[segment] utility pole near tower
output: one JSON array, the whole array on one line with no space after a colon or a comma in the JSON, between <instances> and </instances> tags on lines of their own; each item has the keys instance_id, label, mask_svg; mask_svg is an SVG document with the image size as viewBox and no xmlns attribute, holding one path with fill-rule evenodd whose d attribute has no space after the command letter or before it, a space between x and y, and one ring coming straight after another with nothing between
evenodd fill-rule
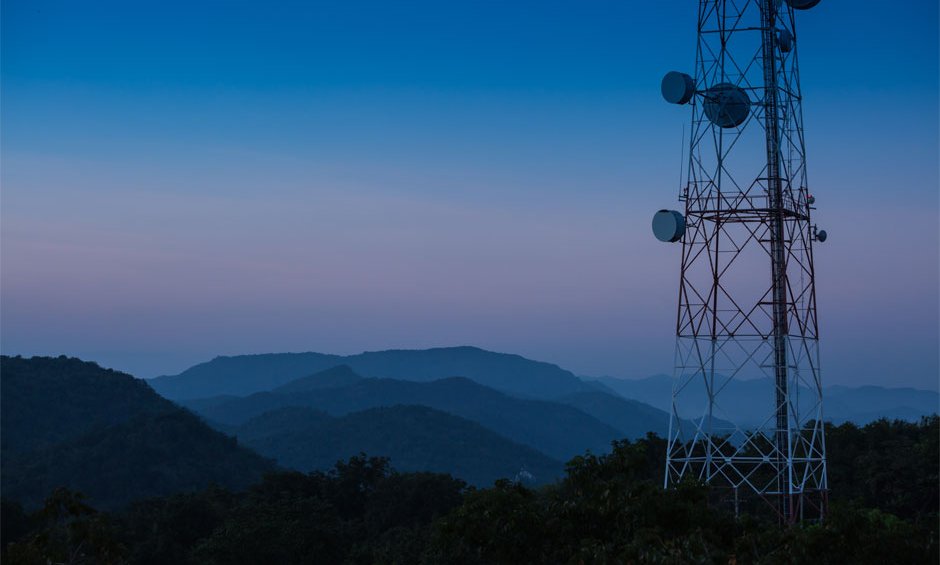
<instances>
[{"instance_id":1,"label":"utility pole near tower","mask_svg":"<svg viewBox=\"0 0 940 565\"><path fill-rule=\"evenodd\" d=\"M824 517L828 494L812 244L825 241L827 233L810 222L815 199L808 190L801 93L797 55L796 14L819 4L819 0L699 0L695 76L672 71L663 78L662 94L669 103L692 106L687 181L679 193L685 211L661 210L653 218L653 233L662 241L682 243L675 368L665 482L666 488L690 477L707 482L735 508L757 511L762 500L775 509L782 523ZM766 391L749 400L767 416L755 419L746 417L739 400L728 399L743 380Z\"/></svg>"}]
</instances>

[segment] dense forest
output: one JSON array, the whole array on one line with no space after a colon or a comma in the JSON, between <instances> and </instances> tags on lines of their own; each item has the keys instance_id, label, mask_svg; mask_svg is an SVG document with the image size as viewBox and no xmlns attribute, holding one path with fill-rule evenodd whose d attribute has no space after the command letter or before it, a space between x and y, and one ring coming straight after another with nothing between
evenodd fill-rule
<instances>
[{"instance_id":1,"label":"dense forest","mask_svg":"<svg viewBox=\"0 0 940 565\"><path fill-rule=\"evenodd\" d=\"M782 528L765 516L745 516L737 520L710 505L708 488L693 483L667 492L661 488L664 441L653 434L642 440L616 442L611 453L598 456L589 453L569 460L562 480L536 489L505 479L480 490L444 474L395 472L389 460L359 455L338 463L329 472L271 472L249 489L237 491L215 486L198 491L141 500L109 513L94 510L77 491L53 490L39 510L27 513L19 504L4 500L2 508L3 563L404 563L936 563L938 554L938 473L940 422L935 415L918 423L878 421L860 428L850 423L826 428L832 490L830 514L824 523Z\"/></svg>"}]
</instances>

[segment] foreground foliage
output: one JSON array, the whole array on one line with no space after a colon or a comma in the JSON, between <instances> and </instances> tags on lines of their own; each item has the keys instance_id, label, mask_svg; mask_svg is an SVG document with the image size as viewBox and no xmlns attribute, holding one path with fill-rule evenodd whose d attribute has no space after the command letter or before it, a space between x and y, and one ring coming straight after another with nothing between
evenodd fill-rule
<instances>
[{"instance_id":1,"label":"foreground foliage","mask_svg":"<svg viewBox=\"0 0 940 565\"><path fill-rule=\"evenodd\" d=\"M916 424L877 422L861 428L849 424L829 428L830 471L834 486L831 511L825 523L784 529L773 523L747 517L737 520L709 505L709 490L693 483L665 492L661 487L664 440L652 435L638 442L615 442L611 454L579 456L569 461L563 481L536 490L511 481L499 481L489 489L473 489L445 474L394 472L385 458L352 457L327 473L273 473L243 493L217 487L137 502L116 513L99 513L84 503L80 495L61 489L54 492L41 510L28 515L16 504L3 502L3 563L401 563L530 564L583 563L936 563L938 553L937 416Z\"/></svg>"}]
</instances>

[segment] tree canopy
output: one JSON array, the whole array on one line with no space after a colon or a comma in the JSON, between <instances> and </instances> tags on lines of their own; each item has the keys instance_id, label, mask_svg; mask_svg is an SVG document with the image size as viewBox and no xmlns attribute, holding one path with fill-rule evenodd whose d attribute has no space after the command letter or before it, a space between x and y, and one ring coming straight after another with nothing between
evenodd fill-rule
<instances>
[{"instance_id":1,"label":"tree canopy","mask_svg":"<svg viewBox=\"0 0 940 565\"><path fill-rule=\"evenodd\" d=\"M27 514L16 503L3 502L3 560L12 563L78 562L97 563L460 563L472 564L641 563L935 563L938 552L937 441L938 417L915 424L881 421L860 428L849 424L828 427L833 500L827 520L783 529L766 515L743 516L738 520L711 504L708 487L691 483L667 491L661 487L664 441L653 434L642 440L616 442L609 454L577 456L568 462L563 480L534 489L514 481L499 480L491 488L476 489L445 474L396 472L387 459L359 455L337 463L329 472L274 472L247 490L234 491L219 487L143 500L109 513L97 512L74 491L55 490L41 510Z\"/></svg>"}]
</instances>

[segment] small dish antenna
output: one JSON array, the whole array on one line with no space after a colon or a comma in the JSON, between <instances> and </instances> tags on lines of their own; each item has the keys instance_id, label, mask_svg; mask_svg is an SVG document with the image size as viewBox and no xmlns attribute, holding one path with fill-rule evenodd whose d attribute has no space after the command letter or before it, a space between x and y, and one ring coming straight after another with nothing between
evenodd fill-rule
<instances>
[{"instance_id":1,"label":"small dish antenna","mask_svg":"<svg viewBox=\"0 0 940 565\"><path fill-rule=\"evenodd\" d=\"M673 243L679 241L683 236L686 229L686 222L683 215L679 211L662 209L655 213L652 222L652 229L655 237L660 241Z\"/></svg>"},{"instance_id":2,"label":"small dish antenna","mask_svg":"<svg viewBox=\"0 0 940 565\"><path fill-rule=\"evenodd\" d=\"M687 74L675 71L671 71L664 76L661 83L661 89L662 95L667 102L675 104L686 104L692 97L695 91L695 87L693 78Z\"/></svg>"}]
</instances>

